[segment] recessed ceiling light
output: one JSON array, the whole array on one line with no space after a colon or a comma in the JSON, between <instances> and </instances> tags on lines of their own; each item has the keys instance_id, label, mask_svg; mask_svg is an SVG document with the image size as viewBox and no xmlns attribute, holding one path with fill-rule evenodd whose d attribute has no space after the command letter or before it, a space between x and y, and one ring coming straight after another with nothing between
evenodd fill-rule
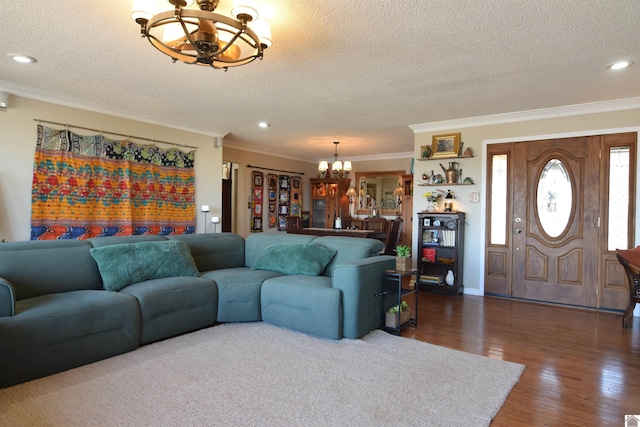
<instances>
[{"instance_id":1,"label":"recessed ceiling light","mask_svg":"<svg viewBox=\"0 0 640 427\"><path fill-rule=\"evenodd\" d=\"M265 128L269 127L269 124L265 122L261 122L257 125L260 126L258 127Z\"/></svg>"},{"instance_id":2,"label":"recessed ceiling light","mask_svg":"<svg viewBox=\"0 0 640 427\"><path fill-rule=\"evenodd\" d=\"M11 55L13 60L20 63L35 63L36 61L36 59L32 57L24 55Z\"/></svg>"},{"instance_id":3,"label":"recessed ceiling light","mask_svg":"<svg viewBox=\"0 0 640 427\"><path fill-rule=\"evenodd\" d=\"M621 61L617 61L609 65L608 67L613 70L618 70L623 69L631 65L632 62L631 61L623 60Z\"/></svg>"}]
</instances>

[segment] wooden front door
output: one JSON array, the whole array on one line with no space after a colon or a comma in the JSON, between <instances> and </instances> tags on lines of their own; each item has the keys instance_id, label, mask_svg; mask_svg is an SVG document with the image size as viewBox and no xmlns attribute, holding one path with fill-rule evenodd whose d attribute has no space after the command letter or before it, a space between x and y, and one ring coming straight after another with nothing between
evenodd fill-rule
<instances>
[{"instance_id":1,"label":"wooden front door","mask_svg":"<svg viewBox=\"0 0 640 427\"><path fill-rule=\"evenodd\" d=\"M516 166L514 177L513 232L513 297L585 306L595 306L598 269L599 156L599 137L584 137L559 140L550 140L516 144L514 149Z\"/></svg>"},{"instance_id":2,"label":"wooden front door","mask_svg":"<svg viewBox=\"0 0 640 427\"><path fill-rule=\"evenodd\" d=\"M611 170L615 166L611 160L611 154L621 147L627 150L629 188L626 192L626 204L617 207L627 213L626 234L621 245L631 247L634 230L632 207L635 203L633 184L636 134L617 134L489 145L488 149L487 236L485 274L485 292L526 299L590 307L623 309L626 286L621 268L615 262L615 247L610 247L609 211L613 206L609 197ZM492 202L492 192L497 197L505 196L504 212L500 211L502 205ZM491 164L500 156L507 166L503 170ZM502 188L494 182L502 172L504 184ZM504 223L503 230L497 225Z\"/></svg>"}]
</instances>

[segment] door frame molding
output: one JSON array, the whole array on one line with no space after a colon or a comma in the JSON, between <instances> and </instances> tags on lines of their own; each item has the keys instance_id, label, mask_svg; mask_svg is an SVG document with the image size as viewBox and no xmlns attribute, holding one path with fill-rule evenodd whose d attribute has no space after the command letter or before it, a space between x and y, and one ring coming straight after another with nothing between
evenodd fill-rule
<instances>
[{"instance_id":1,"label":"door frame molding","mask_svg":"<svg viewBox=\"0 0 640 427\"><path fill-rule=\"evenodd\" d=\"M631 127L596 129L590 130L548 134L540 134L494 139L490 139L482 140L481 173L481 179L480 188L481 194L487 195L487 176L488 172L487 159L487 146L491 144L515 142L523 142L539 140L567 138L632 132L636 132L638 136L637 141L640 144L640 126L635 126ZM482 279L479 283L478 295L484 296L485 256L486 228L486 197L481 197L480 218L480 236L479 240L480 244L479 251L480 255L479 266L479 275ZM636 224L640 224L640 197L636 197ZM637 245L640 241L640 227L635 227L635 232L634 241ZM640 188L640 173L636 173L636 188ZM636 154L636 164L640 166L640 148ZM634 316L640 316L640 306L637 306L634 312Z\"/></svg>"}]
</instances>

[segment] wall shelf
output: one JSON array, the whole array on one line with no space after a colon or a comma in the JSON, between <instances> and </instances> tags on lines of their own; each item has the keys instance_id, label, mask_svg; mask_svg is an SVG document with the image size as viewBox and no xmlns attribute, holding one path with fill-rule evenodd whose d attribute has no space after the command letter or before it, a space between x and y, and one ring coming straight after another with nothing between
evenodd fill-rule
<instances>
[{"instance_id":1,"label":"wall shelf","mask_svg":"<svg viewBox=\"0 0 640 427\"><path fill-rule=\"evenodd\" d=\"M420 186L449 186L468 185L475 185L475 183L451 183L441 182L443 183L434 184L422 183L418 183L415 185Z\"/></svg>"},{"instance_id":2,"label":"wall shelf","mask_svg":"<svg viewBox=\"0 0 640 427\"><path fill-rule=\"evenodd\" d=\"M435 157L425 158L418 158L415 160L420 161L433 161L449 159L457 159L472 158L475 156L471 155L459 155L457 156L447 156L439 157L433 158Z\"/></svg>"}]
</instances>

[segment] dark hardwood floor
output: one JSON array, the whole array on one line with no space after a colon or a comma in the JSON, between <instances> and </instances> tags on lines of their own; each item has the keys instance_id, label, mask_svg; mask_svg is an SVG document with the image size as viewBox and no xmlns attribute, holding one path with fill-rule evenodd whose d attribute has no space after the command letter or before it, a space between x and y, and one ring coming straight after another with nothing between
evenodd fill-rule
<instances>
[{"instance_id":1,"label":"dark hardwood floor","mask_svg":"<svg viewBox=\"0 0 640 427\"><path fill-rule=\"evenodd\" d=\"M622 314L566 307L492 297L480 297L465 295L453 297L419 293L419 326L404 329L402 335L442 346L526 365L525 370L491 425L498 426L624 426L624 415L640 414L640 318L632 318L632 329L622 330Z\"/></svg>"}]
</instances>

